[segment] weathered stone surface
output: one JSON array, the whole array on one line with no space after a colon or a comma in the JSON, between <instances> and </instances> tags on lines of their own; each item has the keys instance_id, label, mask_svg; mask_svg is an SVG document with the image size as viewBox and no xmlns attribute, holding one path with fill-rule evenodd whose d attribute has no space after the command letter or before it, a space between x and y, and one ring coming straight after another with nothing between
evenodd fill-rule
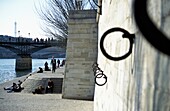
<instances>
[{"instance_id":1,"label":"weathered stone surface","mask_svg":"<svg viewBox=\"0 0 170 111\"><path fill-rule=\"evenodd\" d=\"M87 19L91 19L95 18L96 17L96 13L95 10L85 10L81 11L83 10L79 10L73 11L75 10L70 10L69 13L69 17L70 19L68 20L72 20L79 19L78 21L82 21L80 19L85 19L85 22ZM93 23L95 23L94 21ZM96 19L94 19L94 20L95 20Z\"/></svg>"},{"instance_id":2,"label":"weathered stone surface","mask_svg":"<svg viewBox=\"0 0 170 111\"><path fill-rule=\"evenodd\" d=\"M95 85L94 111L170 111L170 80L170 57L161 53L157 50L147 41L143 38L134 21L132 9L133 0L103 0L102 5L102 14L99 20L99 43L101 37L104 32L111 28L118 27L124 28L131 33L135 33L136 36L134 45L133 52L129 57L124 60L120 61L112 61L108 59L102 54L100 49L98 55L98 61L99 67L105 72L103 73L107 75L108 79L107 83L103 87ZM170 10L169 6L170 0L148 0L148 11L150 16L155 23L160 28L170 37L170 21L169 14ZM104 45L108 53L113 56L125 53L126 48L128 48L128 42L123 42L120 34L116 33L112 33L107 36Z\"/></svg>"}]
</instances>

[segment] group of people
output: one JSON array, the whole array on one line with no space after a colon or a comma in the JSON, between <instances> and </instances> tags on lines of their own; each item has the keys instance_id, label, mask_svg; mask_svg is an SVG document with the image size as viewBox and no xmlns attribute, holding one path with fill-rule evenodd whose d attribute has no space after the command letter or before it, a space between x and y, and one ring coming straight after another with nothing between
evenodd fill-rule
<instances>
[{"instance_id":1,"label":"group of people","mask_svg":"<svg viewBox=\"0 0 170 111\"><path fill-rule=\"evenodd\" d=\"M4 87L4 90L9 90L7 91L8 93L13 92L22 92L20 91L24 89L25 88L21 87L22 81L19 80L18 83L19 84L13 83L13 85L9 87Z\"/></svg>"},{"instance_id":2,"label":"group of people","mask_svg":"<svg viewBox=\"0 0 170 111\"><path fill-rule=\"evenodd\" d=\"M43 94L44 89L42 85L39 85L41 86L37 86L39 87L35 89L32 93L35 94Z\"/></svg>"},{"instance_id":3,"label":"group of people","mask_svg":"<svg viewBox=\"0 0 170 111\"><path fill-rule=\"evenodd\" d=\"M56 62L56 60L53 55L51 61L52 69L52 73L54 73L57 67L58 68L64 65L65 65L65 60L61 61L63 62L61 64L59 58ZM45 68L44 69L46 71L51 71L51 70L48 66L47 60L44 65ZM44 68L39 67L39 71L36 73L43 73L43 69Z\"/></svg>"},{"instance_id":4,"label":"group of people","mask_svg":"<svg viewBox=\"0 0 170 111\"><path fill-rule=\"evenodd\" d=\"M37 87L34 91L31 92L34 94L43 94L45 89L45 93L53 93L54 85L53 81L50 79L48 81L48 87L47 85L46 89L41 85ZM25 88L21 87L22 81L19 80L18 83L19 84L17 84L13 82L13 85L9 87L4 87L4 90L7 90L7 93L16 92L20 92Z\"/></svg>"},{"instance_id":5,"label":"group of people","mask_svg":"<svg viewBox=\"0 0 170 111\"><path fill-rule=\"evenodd\" d=\"M57 67L56 66L56 60L53 55L51 60L52 68L52 73L54 73L56 68L57 68L58 67L59 69L60 65L60 60L58 58L57 63Z\"/></svg>"},{"instance_id":6,"label":"group of people","mask_svg":"<svg viewBox=\"0 0 170 111\"><path fill-rule=\"evenodd\" d=\"M10 93L8 92L19 92L23 89L25 88L21 87L22 81L19 80L18 83L19 84L13 83L13 85L9 87L4 87L4 90L9 90L6 92ZM54 73L57 67L58 68L61 66L65 65L65 61L64 59L60 65L60 61L59 58L56 62L56 60L53 55L51 61L52 69L52 73ZM54 84L52 80L50 79L49 78L48 85L46 88L45 92L47 93L51 92L49 93L53 93ZM36 94L42 94L44 90L44 87L43 89L42 85L39 86L31 93ZM48 66L47 60L44 65L45 67L44 71L45 70L46 71L51 71L49 67ZM43 73L43 69L44 68L39 67L39 71L36 72L38 73Z\"/></svg>"},{"instance_id":7,"label":"group of people","mask_svg":"<svg viewBox=\"0 0 170 111\"><path fill-rule=\"evenodd\" d=\"M39 87L35 89L32 93L35 94L43 94L43 93L45 89L45 93L53 93L54 84L52 80L50 78L48 81L48 87L47 85L46 90L42 85L38 86Z\"/></svg>"}]
</instances>

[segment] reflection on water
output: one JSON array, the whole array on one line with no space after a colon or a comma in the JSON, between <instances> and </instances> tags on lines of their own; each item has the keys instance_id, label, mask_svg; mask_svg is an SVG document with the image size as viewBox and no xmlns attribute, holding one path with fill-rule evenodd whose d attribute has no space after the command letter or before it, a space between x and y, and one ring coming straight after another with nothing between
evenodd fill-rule
<instances>
[{"instance_id":1,"label":"reflection on water","mask_svg":"<svg viewBox=\"0 0 170 111\"><path fill-rule=\"evenodd\" d=\"M0 59L0 83L2 83L13 79L17 77L20 77L28 74L29 73L37 71L39 67L40 67L44 68L44 64L47 60L49 67L51 67L50 62L52 60L48 59L32 59L32 70L20 71L15 71L15 61L16 63L15 59ZM64 59L62 58L58 58L62 61Z\"/></svg>"},{"instance_id":2,"label":"reflection on water","mask_svg":"<svg viewBox=\"0 0 170 111\"><path fill-rule=\"evenodd\" d=\"M15 78L16 77L15 72L15 59L0 59L0 83L10 80L12 79L10 78Z\"/></svg>"}]
</instances>

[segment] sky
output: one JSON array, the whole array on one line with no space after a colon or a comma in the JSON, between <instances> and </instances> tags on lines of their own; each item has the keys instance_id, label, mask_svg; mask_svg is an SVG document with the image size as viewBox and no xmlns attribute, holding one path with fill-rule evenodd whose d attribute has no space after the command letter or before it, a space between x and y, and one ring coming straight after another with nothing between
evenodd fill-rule
<instances>
[{"instance_id":1,"label":"sky","mask_svg":"<svg viewBox=\"0 0 170 111\"><path fill-rule=\"evenodd\" d=\"M38 9L40 2L44 1L42 0L0 0L0 35L4 35L15 36L15 26L14 24L16 21L17 25L17 37L18 35L18 31L20 31L20 36L25 37L29 37L29 34L27 33L30 33L30 37L34 38L38 37L39 38L43 38L45 37L45 33L42 31L41 27L43 24L40 18L40 17L36 11L36 6Z\"/></svg>"}]
</instances>

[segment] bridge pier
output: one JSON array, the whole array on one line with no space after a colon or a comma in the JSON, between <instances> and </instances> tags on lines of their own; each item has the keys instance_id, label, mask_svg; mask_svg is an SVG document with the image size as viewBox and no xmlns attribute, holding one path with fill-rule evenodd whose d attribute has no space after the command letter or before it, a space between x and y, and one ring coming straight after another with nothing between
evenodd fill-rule
<instances>
[{"instance_id":1,"label":"bridge pier","mask_svg":"<svg viewBox=\"0 0 170 111\"><path fill-rule=\"evenodd\" d=\"M21 58L17 58L16 61L15 69L16 71L25 70L31 70L32 68L32 58L30 57L19 57Z\"/></svg>"}]
</instances>

